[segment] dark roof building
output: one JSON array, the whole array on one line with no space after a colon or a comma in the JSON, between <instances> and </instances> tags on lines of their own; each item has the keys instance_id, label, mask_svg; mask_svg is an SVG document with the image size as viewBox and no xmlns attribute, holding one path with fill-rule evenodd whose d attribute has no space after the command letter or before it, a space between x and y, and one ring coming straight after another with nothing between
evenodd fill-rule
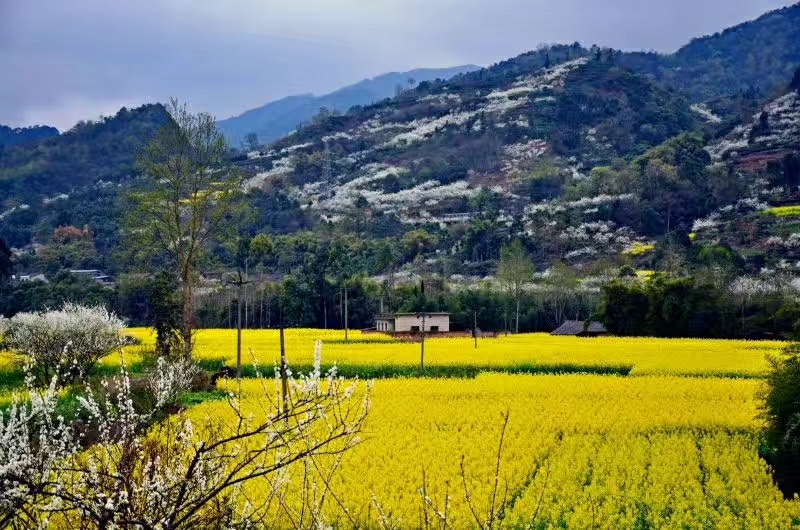
<instances>
[{"instance_id":1,"label":"dark roof building","mask_svg":"<svg viewBox=\"0 0 800 530\"><path fill-rule=\"evenodd\" d=\"M595 321L587 322L575 320L568 320L555 330L551 332L551 335L566 336L593 337L604 336L609 334L606 328L600 323Z\"/></svg>"}]
</instances>

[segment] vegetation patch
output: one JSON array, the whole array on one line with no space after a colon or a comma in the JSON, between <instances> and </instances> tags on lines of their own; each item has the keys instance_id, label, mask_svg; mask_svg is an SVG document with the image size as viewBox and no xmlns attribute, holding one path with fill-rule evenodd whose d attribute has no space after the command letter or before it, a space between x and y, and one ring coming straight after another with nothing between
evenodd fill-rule
<instances>
[{"instance_id":1,"label":"vegetation patch","mask_svg":"<svg viewBox=\"0 0 800 530\"><path fill-rule=\"evenodd\" d=\"M633 365L606 365L567 363L519 363L502 366L486 364L455 364L426 366L421 374L419 366L396 364L378 364L360 365L356 364L322 365L322 372L328 372L334 368L337 375L347 378L372 379L415 378L421 376L427 378L454 378L473 379L484 373L541 375L542 374L584 374L628 376L633 369ZM242 367L242 377L249 378L271 375L272 367L259 368L250 365ZM226 369L222 361L206 361L201 364L207 369L212 368L214 372ZM293 365L291 367L294 372L309 373L314 367L310 365Z\"/></svg>"},{"instance_id":2,"label":"vegetation patch","mask_svg":"<svg viewBox=\"0 0 800 530\"><path fill-rule=\"evenodd\" d=\"M791 206L784 206L774 207L763 210L763 214L766 215L773 216L781 218L789 218L800 217L800 205L793 205Z\"/></svg>"}]
</instances>

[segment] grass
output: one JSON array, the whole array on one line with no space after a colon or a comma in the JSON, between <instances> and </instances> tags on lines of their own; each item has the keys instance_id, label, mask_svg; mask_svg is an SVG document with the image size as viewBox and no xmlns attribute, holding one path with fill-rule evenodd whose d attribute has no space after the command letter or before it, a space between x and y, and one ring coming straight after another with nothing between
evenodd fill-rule
<instances>
[{"instance_id":1,"label":"grass","mask_svg":"<svg viewBox=\"0 0 800 530\"><path fill-rule=\"evenodd\" d=\"M223 401L227 399L228 394L223 391L215 390L217 391L205 392L187 392L181 395L180 404L185 407L189 407L207 402L219 401Z\"/></svg>"},{"instance_id":2,"label":"grass","mask_svg":"<svg viewBox=\"0 0 800 530\"><path fill-rule=\"evenodd\" d=\"M556 363L517 363L508 365L454 364L425 366L423 376L427 378L460 379L473 379L483 373L518 374L538 375L543 374L586 374L628 376L633 368L633 365ZM375 379L414 378L420 375L419 366L404 364L375 364L371 365L355 364L336 364L336 374L346 378ZM242 365L242 377L253 378L260 372L262 376L270 377L274 370L273 366L256 368L252 365ZM216 372L226 367L224 359L204 360L199 363L205 371ZM311 364L292 364L291 369L294 374L300 373L305 374L314 370ZM330 364L322 364L321 369L325 374L335 366Z\"/></svg>"}]
</instances>

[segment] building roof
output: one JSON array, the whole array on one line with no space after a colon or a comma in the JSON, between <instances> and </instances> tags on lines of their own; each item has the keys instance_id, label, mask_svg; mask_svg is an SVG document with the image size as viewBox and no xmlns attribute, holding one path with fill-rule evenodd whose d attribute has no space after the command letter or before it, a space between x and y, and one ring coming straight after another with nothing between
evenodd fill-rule
<instances>
[{"instance_id":1,"label":"building roof","mask_svg":"<svg viewBox=\"0 0 800 530\"><path fill-rule=\"evenodd\" d=\"M588 323L588 327L584 321L574 320L568 320L555 330L551 332L551 335L569 335L576 336L584 333L593 334L603 334L608 333L607 329L599 322L593 321Z\"/></svg>"},{"instance_id":2,"label":"building roof","mask_svg":"<svg viewBox=\"0 0 800 530\"><path fill-rule=\"evenodd\" d=\"M399 317L410 316L415 317L424 313L422 312L418 313L412 313L395 313L379 314L374 317L378 320L382 320L393 319ZM425 316L450 316L450 313L442 312L424 312Z\"/></svg>"},{"instance_id":3,"label":"building roof","mask_svg":"<svg viewBox=\"0 0 800 530\"><path fill-rule=\"evenodd\" d=\"M419 315L424 314L427 316L449 316L450 314L451 313L441 312L421 312L417 313L411 312L407 312L409 313L397 313L394 315L398 317L401 316L415 316Z\"/></svg>"}]
</instances>

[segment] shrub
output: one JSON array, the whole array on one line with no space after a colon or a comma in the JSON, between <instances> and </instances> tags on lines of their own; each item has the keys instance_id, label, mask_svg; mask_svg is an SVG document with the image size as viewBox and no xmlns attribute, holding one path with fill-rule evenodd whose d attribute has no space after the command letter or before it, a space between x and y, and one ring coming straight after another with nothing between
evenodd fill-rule
<instances>
[{"instance_id":1,"label":"shrub","mask_svg":"<svg viewBox=\"0 0 800 530\"><path fill-rule=\"evenodd\" d=\"M0 528L43 528L55 514L63 528L168 528L173 530L203 528L273 528L290 521L293 528L328 528L322 509L330 495L330 482L347 451L359 442L359 435L369 408L369 388L343 381L332 369L326 376L321 373L321 345L318 341L312 373L296 376L286 367L283 379L259 376L257 380L231 387L225 403L218 403L213 414L181 412L168 421L159 421L159 407L167 405L185 386L197 369L187 360L161 360L149 383L157 398L156 408L140 411L135 407L132 383L123 367L113 384L94 390L88 385L78 402L79 413L87 417L86 430L77 430L57 412L57 375L45 390L28 386L29 402L16 394L10 412L0 411ZM289 478L289 471L300 474L303 499L300 511L286 501L299 485ZM243 484L264 479L264 496L254 503L246 495ZM280 506L280 518L273 521L275 504Z\"/></svg>"},{"instance_id":2,"label":"shrub","mask_svg":"<svg viewBox=\"0 0 800 530\"><path fill-rule=\"evenodd\" d=\"M766 378L764 388L760 396L762 414L766 424L766 446L762 447L762 455L773 468L776 482L786 498L791 499L796 493L800 493L800 344L791 344L780 355L768 357L770 368Z\"/></svg>"},{"instance_id":3,"label":"shrub","mask_svg":"<svg viewBox=\"0 0 800 530\"><path fill-rule=\"evenodd\" d=\"M767 440L772 448L791 457L796 460L800 461L800 344L792 344L785 349L781 355L769 357L770 368L766 380L765 388L762 396L762 410L767 423Z\"/></svg>"},{"instance_id":4,"label":"shrub","mask_svg":"<svg viewBox=\"0 0 800 530\"><path fill-rule=\"evenodd\" d=\"M14 352L42 386L46 385L54 375L59 375L63 383L70 383L83 376L103 357L120 347L122 339L121 333L125 325L116 315L99 306L89 307L68 303L58 310L51 310L35 313L20 313L11 318L6 324L3 338L5 347Z\"/></svg>"}]
</instances>

